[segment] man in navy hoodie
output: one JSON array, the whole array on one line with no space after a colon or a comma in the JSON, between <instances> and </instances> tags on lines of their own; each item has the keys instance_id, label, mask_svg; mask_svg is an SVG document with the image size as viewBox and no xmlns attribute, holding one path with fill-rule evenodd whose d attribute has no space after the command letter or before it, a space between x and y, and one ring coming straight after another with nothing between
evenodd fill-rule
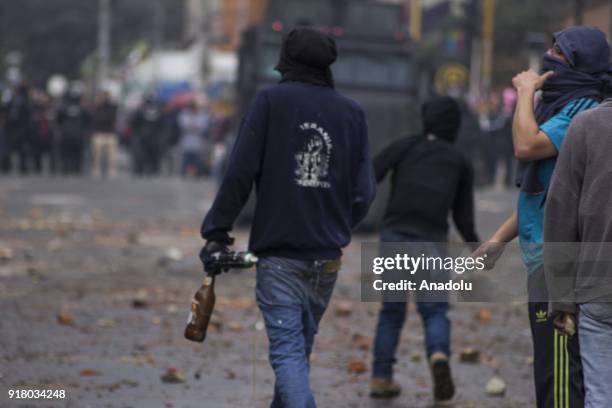
<instances>
[{"instance_id":1,"label":"man in navy hoodie","mask_svg":"<svg viewBox=\"0 0 612 408\"><path fill-rule=\"evenodd\" d=\"M358 104L335 91L330 65L337 59L336 45L332 38L314 29L298 28L288 33L284 39L279 62L276 68L283 76L279 84L258 92L243 119L229 162L228 167L214 202L202 225L202 237L208 241L200 254L206 268L212 254L226 250L233 241L228 235L254 184L256 188L256 204L248 248L260 258L257 267L256 300L264 318L269 339L269 359L276 377L273 407L315 407L315 402L309 384L309 359L319 322L329 302L340 265L341 249L349 243L352 229L366 214L375 194L375 179L369 155L367 128L363 111Z\"/></svg>"}]
</instances>

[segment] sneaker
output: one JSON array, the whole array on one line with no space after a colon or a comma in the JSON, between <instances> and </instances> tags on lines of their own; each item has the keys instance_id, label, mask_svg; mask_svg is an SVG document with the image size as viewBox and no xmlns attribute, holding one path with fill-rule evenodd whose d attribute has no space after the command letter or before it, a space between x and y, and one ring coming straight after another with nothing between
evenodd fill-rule
<instances>
[{"instance_id":1,"label":"sneaker","mask_svg":"<svg viewBox=\"0 0 612 408\"><path fill-rule=\"evenodd\" d=\"M390 379L384 378L372 378L370 384L370 397L375 398L391 398L395 397L399 395L401 391L401 386Z\"/></svg>"},{"instance_id":2,"label":"sneaker","mask_svg":"<svg viewBox=\"0 0 612 408\"><path fill-rule=\"evenodd\" d=\"M432 362L431 367L434 385L434 400L437 402L447 402L451 400L455 393L455 387L451 375L449 362L446 360L439 360Z\"/></svg>"}]
</instances>

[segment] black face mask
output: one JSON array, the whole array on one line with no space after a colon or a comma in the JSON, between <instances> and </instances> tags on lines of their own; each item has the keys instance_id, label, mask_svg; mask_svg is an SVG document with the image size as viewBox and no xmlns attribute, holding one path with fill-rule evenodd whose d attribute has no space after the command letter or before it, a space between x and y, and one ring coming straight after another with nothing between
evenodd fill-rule
<instances>
[{"instance_id":1,"label":"black face mask","mask_svg":"<svg viewBox=\"0 0 612 408\"><path fill-rule=\"evenodd\" d=\"M549 119L573 99L584 97L590 97L601 100L605 90L605 81L601 75L593 75L575 70L562 60L547 53L543 56L542 65L542 72L554 71L554 75L545 82L542 87L542 99L536 110L536 118L539 124Z\"/></svg>"},{"instance_id":2,"label":"black face mask","mask_svg":"<svg viewBox=\"0 0 612 408\"><path fill-rule=\"evenodd\" d=\"M542 57L542 70L541 68L542 73L549 71L555 71L559 69L569 68L567 64L558 57L553 56L546 52Z\"/></svg>"}]
</instances>

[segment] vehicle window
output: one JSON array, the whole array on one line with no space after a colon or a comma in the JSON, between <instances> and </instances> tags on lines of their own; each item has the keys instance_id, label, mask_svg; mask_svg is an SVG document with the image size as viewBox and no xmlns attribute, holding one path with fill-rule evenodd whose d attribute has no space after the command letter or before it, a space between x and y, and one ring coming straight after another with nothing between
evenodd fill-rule
<instances>
[{"instance_id":1,"label":"vehicle window","mask_svg":"<svg viewBox=\"0 0 612 408\"><path fill-rule=\"evenodd\" d=\"M274 2L268 15L268 23L279 21L286 27L290 27L300 25L330 26L333 24L333 8L331 3L326 1L311 1L283 0Z\"/></svg>"},{"instance_id":2,"label":"vehicle window","mask_svg":"<svg viewBox=\"0 0 612 408\"><path fill-rule=\"evenodd\" d=\"M391 5L375 4L369 3L362 4L354 4L349 7L342 13L343 19L342 24L345 28L347 33L351 33L358 32L384 35L393 34L403 29L402 22L401 7Z\"/></svg>"}]
</instances>

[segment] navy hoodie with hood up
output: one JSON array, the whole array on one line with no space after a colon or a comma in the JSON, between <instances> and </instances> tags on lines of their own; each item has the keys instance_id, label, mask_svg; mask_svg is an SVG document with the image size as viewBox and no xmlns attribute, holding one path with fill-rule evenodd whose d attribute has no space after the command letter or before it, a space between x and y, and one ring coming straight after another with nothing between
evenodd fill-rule
<instances>
[{"instance_id":1,"label":"navy hoodie with hood up","mask_svg":"<svg viewBox=\"0 0 612 408\"><path fill-rule=\"evenodd\" d=\"M369 153L366 121L362 109L353 101L343 96L330 87L294 81L287 81L258 92L244 118L230 158L228 167L215 200L202 225L202 237L208 240L226 240L234 222L245 203L254 184L256 188L256 204L250 238L249 249L260 256L275 256L308 260L336 259L341 255L341 248L349 244L351 230L366 214L375 194L375 180Z\"/></svg>"}]
</instances>

